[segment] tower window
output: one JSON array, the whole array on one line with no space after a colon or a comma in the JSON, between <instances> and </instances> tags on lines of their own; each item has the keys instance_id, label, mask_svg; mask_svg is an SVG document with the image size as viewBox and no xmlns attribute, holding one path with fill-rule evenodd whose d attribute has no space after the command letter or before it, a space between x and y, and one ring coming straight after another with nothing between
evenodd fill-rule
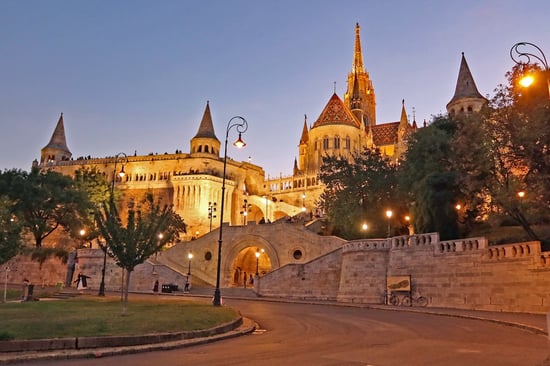
<instances>
[{"instance_id":1,"label":"tower window","mask_svg":"<svg viewBox=\"0 0 550 366\"><path fill-rule=\"evenodd\" d=\"M328 150L329 148L329 139L328 137L324 137L323 142L323 148L324 150Z\"/></svg>"},{"instance_id":2,"label":"tower window","mask_svg":"<svg viewBox=\"0 0 550 366\"><path fill-rule=\"evenodd\" d=\"M334 139L334 149L340 149L340 138L339 136L335 136Z\"/></svg>"}]
</instances>

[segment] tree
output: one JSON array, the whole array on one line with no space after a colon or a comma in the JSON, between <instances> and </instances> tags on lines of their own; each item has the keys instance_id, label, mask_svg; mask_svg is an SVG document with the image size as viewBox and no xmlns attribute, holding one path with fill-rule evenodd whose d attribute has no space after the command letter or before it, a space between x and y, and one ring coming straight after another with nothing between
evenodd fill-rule
<instances>
[{"instance_id":1,"label":"tree","mask_svg":"<svg viewBox=\"0 0 550 366\"><path fill-rule=\"evenodd\" d=\"M101 205L109 199L111 191L111 187L104 174L100 172L95 168L87 168L83 169L79 169L75 171L74 180L78 189L86 194L89 201L89 205L88 209L82 217L82 221L80 226L74 226L70 233L73 238L77 238L88 241L98 238L100 234L95 223L95 212ZM80 230L84 229L84 235L81 235Z\"/></svg>"},{"instance_id":2,"label":"tree","mask_svg":"<svg viewBox=\"0 0 550 366\"><path fill-rule=\"evenodd\" d=\"M80 222L89 208L89 203L86 193L77 188L72 178L53 171L41 171L37 168L33 168L30 173L19 170L9 170L0 174L0 190L14 203L11 207L11 213L17 217L23 227L34 236L36 248L41 248L43 240L59 227L69 230Z\"/></svg>"},{"instance_id":3,"label":"tree","mask_svg":"<svg viewBox=\"0 0 550 366\"><path fill-rule=\"evenodd\" d=\"M522 72L519 67L507 74L508 86L499 86L488 108L481 113L458 120L458 129L453 146L455 160L454 165L456 170L460 172L460 185L462 193L468 198L469 205L479 217L490 218L503 214L518 222L532 240L540 240L530 225L533 220L541 222L550 215L550 133L548 128L550 120L550 105L545 89L543 98L540 92L518 89L516 81ZM524 192L525 196L519 197L517 192Z\"/></svg>"},{"instance_id":4,"label":"tree","mask_svg":"<svg viewBox=\"0 0 550 366\"><path fill-rule=\"evenodd\" d=\"M11 206L14 204L6 197L0 194L0 265L7 262L18 253L21 247L21 225L15 216L12 215L11 210Z\"/></svg>"},{"instance_id":5,"label":"tree","mask_svg":"<svg viewBox=\"0 0 550 366\"><path fill-rule=\"evenodd\" d=\"M416 232L439 232L442 239L457 238L458 234L457 214L454 210L455 205L460 199L457 188L456 175L452 169L453 157L451 153L451 147L457 124L445 116L437 116L430 125L417 131L409 140L407 150L403 159L400 163L398 176L400 193L403 201L408 202L411 206L412 221Z\"/></svg>"},{"instance_id":6,"label":"tree","mask_svg":"<svg viewBox=\"0 0 550 366\"><path fill-rule=\"evenodd\" d=\"M366 235L360 231L362 223L367 222L369 226L369 236L379 236L385 233L385 226L384 210L391 207L396 213L402 211L400 203L396 200L396 167L389 158L381 154L379 149L365 149L361 153L353 156L351 162L342 157L327 156L323 158L323 162L320 169L319 178L326 186L325 191L321 194L318 204L327 214L328 220L333 229L334 233L348 239Z\"/></svg>"},{"instance_id":7,"label":"tree","mask_svg":"<svg viewBox=\"0 0 550 366\"><path fill-rule=\"evenodd\" d=\"M165 205L161 207L160 202L155 202L152 194L147 194L143 201L137 204L131 203L129 209L125 226L122 221L113 198L105 203L101 209L97 210L95 216L99 231L105 240L109 255L113 257L118 265L125 270L125 282L123 294L123 305L122 314L127 314L128 292L130 281L130 277L136 266L142 263L148 258L159 251L166 244L175 240L181 232L186 232L186 226L181 217L174 212L172 206Z\"/></svg>"}]
</instances>

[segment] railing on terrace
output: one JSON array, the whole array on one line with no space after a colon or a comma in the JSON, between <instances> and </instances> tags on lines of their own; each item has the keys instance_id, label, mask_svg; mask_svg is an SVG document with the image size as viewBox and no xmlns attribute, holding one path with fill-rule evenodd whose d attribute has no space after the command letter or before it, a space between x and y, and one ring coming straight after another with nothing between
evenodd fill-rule
<instances>
[{"instance_id":1,"label":"railing on terrace","mask_svg":"<svg viewBox=\"0 0 550 366\"><path fill-rule=\"evenodd\" d=\"M358 251L375 250L388 250L391 248L391 244L389 240L385 239L358 239L360 240L355 240L347 243L342 247L343 253Z\"/></svg>"},{"instance_id":2,"label":"railing on terrace","mask_svg":"<svg viewBox=\"0 0 550 366\"><path fill-rule=\"evenodd\" d=\"M426 234L421 234L398 236L387 239L391 242L391 247L395 249L405 248L422 247L431 246L439 242L439 237L438 233L424 233Z\"/></svg>"},{"instance_id":3,"label":"railing on terrace","mask_svg":"<svg viewBox=\"0 0 550 366\"><path fill-rule=\"evenodd\" d=\"M525 258L539 256L542 260L548 259L547 256L548 255L540 256L540 242L533 241L531 242L517 243L511 244L507 244L489 247L486 254L485 259L495 260L512 259Z\"/></svg>"},{"instance_id":4,"label":"railing on terrace","mask_svg":"<svg viewBox=\"0 0 550 366\"><path fill-rule=\"evenodd\" d=\"M488 242L486 238L480 237L475 238L469 238L452 240L439 242L437 252L441 254L459 252L475 251L480 250L485 250L488 246Z\"/></svg>"}]
</instances>

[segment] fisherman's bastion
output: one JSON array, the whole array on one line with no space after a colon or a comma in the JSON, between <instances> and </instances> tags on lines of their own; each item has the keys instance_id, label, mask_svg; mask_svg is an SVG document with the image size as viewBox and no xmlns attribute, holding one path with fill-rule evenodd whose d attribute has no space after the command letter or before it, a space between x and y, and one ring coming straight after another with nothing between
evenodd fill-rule
<instances>
[{"instance_id":1,"label":"fisherman's bastion","mask_svg":"<svg viewBox=\"0 0 550 366\"><path fill-rule=\"evenodd\" d=\"M103 173L127 199L151 191L173 205L176 212L185 220L188 230L181 240L136 268L131 277L130 291L152 292L154 282L183 285L188 277L193 287L213 287L216 283L222 191L225 195L220 285L222 294L224 288L243 287L244 278L254 277L252 289L258 296L382 304L389 283L408 282L408 287L428 298L428 306L504 311L543 312L550 310L550 253L542 252L538 241L489 247L485 237L440 241L437 233L423 233L378 239L345 240L334 236L323 235L322 213L314 205L324 185L316 178L324 155L348 157L365 147L376 147L394 160L404 152L406 139L419 128L415 120L409 121L403 100L399 121L379 123L376 118L375 89L363 62L359 24L356 24L352 66L347 78L347 90L342 98L334 92L312 125L304 118L301 136L295 136L298 149L291 176L267 177L263 167L247 162L226 158L225 190L222 190L224 166L223 144L214 131L210 103L206 102L202 120L197 122L197 134L191 139L189 148L170 153L108 157L72 157L65 136L65 127L70 128L71 123L60 116L51 138L33 165L72 176L77 169L94 168ZM10 262L12 282L27 277L36 284L71 284L67 277L68 268L76 264L79 271L89 276L89 292L99 287L103 265L103 251L92 243L72 254L67 265L51 258L42 267L20 256ZM446 107L449 113L476 113L487 101L479 92L465 58L462 54L455 91ZM107 291L121 291L122 271L109 257L105 269L105 287ZM122 178L117 174L122 168L125 174Z\"/></svg>"}]
</instances>

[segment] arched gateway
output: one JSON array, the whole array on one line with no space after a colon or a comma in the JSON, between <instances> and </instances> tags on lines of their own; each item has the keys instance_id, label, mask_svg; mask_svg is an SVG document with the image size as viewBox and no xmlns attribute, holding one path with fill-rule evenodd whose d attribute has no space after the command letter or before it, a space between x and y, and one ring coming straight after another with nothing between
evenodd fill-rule
<instances>
[{"instance_id":1,"label":"arched gateway","mask_svg":"<svg viewBox=\"0 0 550 366\"><path fill-rule=\"evenodd\" d=\"M255 275L256 271L261 276L288 264L304 263L309 261L342 246L344 242L341 238L320 236L310 231L301 223L278 222L269 224L260 224L250 223L245 226L234 226L224 225L221 249L220 287L244 287L245 272L249 286L250 280L250 275ZM215 286L216 282L219 230L215 230L193 241L179 243L150 261L149 265L155 265L155 273L165 273L165 277L177 278L178 274L184 276L190 271L192 284L199 286ZM170 280L161 278L159 282L167 282ZM194 254L189 261L188 253Z\"/></svg>"}]
</instances>

